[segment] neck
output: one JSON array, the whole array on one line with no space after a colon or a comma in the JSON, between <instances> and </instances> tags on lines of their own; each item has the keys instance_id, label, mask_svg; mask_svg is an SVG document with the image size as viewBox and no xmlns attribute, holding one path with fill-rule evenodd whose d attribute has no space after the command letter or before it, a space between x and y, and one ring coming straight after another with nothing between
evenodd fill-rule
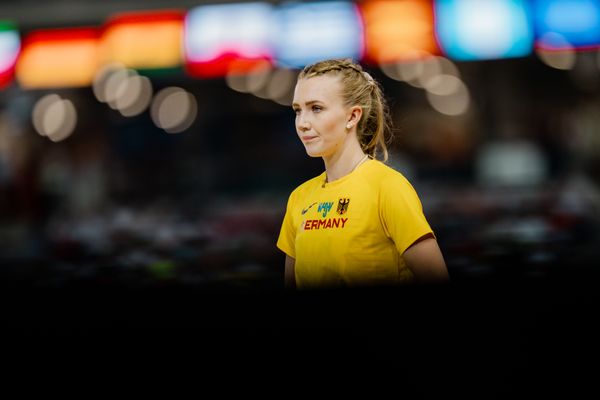
<instances>
[{"instance_id":1,"label":"neck","mask_svg":"<svg viewBox=\"0 0 600 400\"><path fill-rule=\"evenodd\" d=\"M331 182L341 178L350 173L361 163L365 160L366 155L361 148L357 141L351 141L348 145L343 147L333 154L328 156L323 156L326 170L327 182Z\"/></svg>"}]
</instances>

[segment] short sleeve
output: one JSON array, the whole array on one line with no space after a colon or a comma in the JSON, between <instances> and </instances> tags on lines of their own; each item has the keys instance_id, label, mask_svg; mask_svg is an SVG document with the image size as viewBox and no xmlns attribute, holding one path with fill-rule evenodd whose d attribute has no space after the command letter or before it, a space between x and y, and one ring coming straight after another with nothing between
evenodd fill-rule
<instances>
[{"instance_id":1,"label":"short sleeve","mask_svg":"<svg viewBox=\"0 0 600 400\"><path fill-rule=\"evenodd\" d=\"M286 212L282 224L279 236L277 243L277 247L290 257L295 258L295 233L296 231L293 220L294 198L294 193L292 193L289 198L287 203Z\"/></svg>"},{"instance_id":2,"label":"short sleeve","mask_svg":"<svg viewBox=\"0 0 600 400\"><path fill-rule=\"evenodd\" d=\"M421 202L414 188L401 174L385 180L382 185L380 195L380 215L385 232L394 242L399 254L403 254L405 250L413 244L420 238L430 233L435 236L424 214Z\"/></svg>"}]
</instances>

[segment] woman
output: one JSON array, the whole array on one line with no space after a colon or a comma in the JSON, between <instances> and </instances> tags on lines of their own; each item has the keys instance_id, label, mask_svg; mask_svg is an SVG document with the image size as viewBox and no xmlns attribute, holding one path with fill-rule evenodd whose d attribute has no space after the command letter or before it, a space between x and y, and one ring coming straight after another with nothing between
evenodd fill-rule
<instances>
[{"instance_id":1,"label":"woman","mask_svg":"<svg viewBox=\"0 0 600 400\"><path fill-rule=\"evenodd\" d=\"M434 235L424 215L419 198L410 183L398 172L375 158L381 151L385 163L387 155L384 135L389 128L387 110L380 85L360 66L349 60L326 60L305 67L298 76L292 107L296 115L296 129L309 157L322 157L326 170L320 175L301 184L290 195L277 246L286 254L285 269L285 286L302 288L342 286L387 285L413 281L428 282L446 281L448 277L446 265Z\"/></svg>"}]
</instances>

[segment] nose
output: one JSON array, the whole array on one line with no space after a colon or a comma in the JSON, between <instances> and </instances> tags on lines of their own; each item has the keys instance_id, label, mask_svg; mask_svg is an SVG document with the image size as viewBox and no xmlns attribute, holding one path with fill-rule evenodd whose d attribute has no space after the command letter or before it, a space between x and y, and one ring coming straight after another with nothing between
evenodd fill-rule
<instances>
[{"instance_id":1,"label":"nose","mask_svg":"<svg viewBox=\"0 0 600 400\"><path fill-rule=\"evenodd\" d=\"M298 130L303 132L308 131L311 127L310 122L304 117L303 117L301 113L297 118L297 128Z\"/></svg>"}]
</instances>

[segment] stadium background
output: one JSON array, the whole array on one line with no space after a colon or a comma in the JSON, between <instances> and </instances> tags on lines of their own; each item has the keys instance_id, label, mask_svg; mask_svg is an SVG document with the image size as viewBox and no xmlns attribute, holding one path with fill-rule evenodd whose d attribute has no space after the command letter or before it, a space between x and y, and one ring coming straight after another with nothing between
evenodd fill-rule
<instances>
[{"instance_id":1,"label":"stadium background","mask_svg":"<svg viewBox=\"0 0 600 400\"><path fill-rule=\"evenodd\" d=\"M600 2L589 0L424 1L358 2L360 13L346 2L261 3L182 1L1 1L0 13L0 278L7 290L2 290L4 362L29 377L35 372L66 374L54 360L70 361L71 373L92 374L81 366L108 365L98 376L121 375L131 382L134 371L175 375L179 388L187 371L197 391L198 369L205 365L226 379L256 376L255 383L278 381L280 374L312 372L310 380L336 383L334 370L353 388L374 374L376 387L424 395L470 394L488 398L514 393L533 395L595 391L598 332L595 323L599 220L600 116ZM323 171L322 161L308 158L295 133L289 99L294 75L304 62L331 56L355 57L383 84L397 128L389 162L411 180L421 197L456 286L385 291L271 296L283 287L283 255L274 247L289 192L299 183ZM205 7L224 4L251 6L255 9L217 11L202 23ZM174 290L129 291L118 288L165 288ZM275 368L258 369L259 360Z\"/></svg>"},{"instance_id":2,"label":"stadium background","mask_svg":"<svg viewBox=\"0 0 600 400\"><path fill-rule=\"evenodd\" d=\"M217 3L189 2L48 2L2 2L5 60L15 55L14 36L19 37L19 49L13 64L5 62L0 100L0 162L2 274L12 280L52 286L74 283L172 284L275 288L281 285L283 255L274 247L288 194L296 185L322 171L322 161L308 158L295 134L289 102L293 76L302 65L324 56L347 56L358 60L383 83L396 127L390 163L406 175L419 192L454 279L526 279L591 272L598 253L598 193L600 56L595 47L600 43L598 2L490 2L490 11L466 2L360 2L360 19L347 10L352 3L328 2L341 9L303 11L291 7L322 6L328 3L269 3L273 9L281 9L279 42L261 53L252 41L266 40L262 13L223 11L210 31L202 25L200 11ZM118 79L107 85L115 61L128 70L120 76L141 78L118 107ZM179 90L160 114L176 128L158 128L158 93L167 88ZM458 78L436 93L423 87L436 73ZM56 31L62 31L72 48L58 56ZM229 50L240 59L254 50L255 59L245 64L223 56ZM594 11L596 24L576 20L583 9ZM228 17L245 26L238 31L224 29ZM372 7L392 4L386 21ZM562 4L568 12L560 20L549 10ZM482 39L475 44L464 38L479 28ZM478 24L468 22L483 20L496 11L496 23ZM77 68L88 68L87 77L75 78ZM190 116L178 114L190 102ZM229 6L257 6L238 2ZM188 21L187 36L180 34Z\"/></svg>"}]
</instances>

